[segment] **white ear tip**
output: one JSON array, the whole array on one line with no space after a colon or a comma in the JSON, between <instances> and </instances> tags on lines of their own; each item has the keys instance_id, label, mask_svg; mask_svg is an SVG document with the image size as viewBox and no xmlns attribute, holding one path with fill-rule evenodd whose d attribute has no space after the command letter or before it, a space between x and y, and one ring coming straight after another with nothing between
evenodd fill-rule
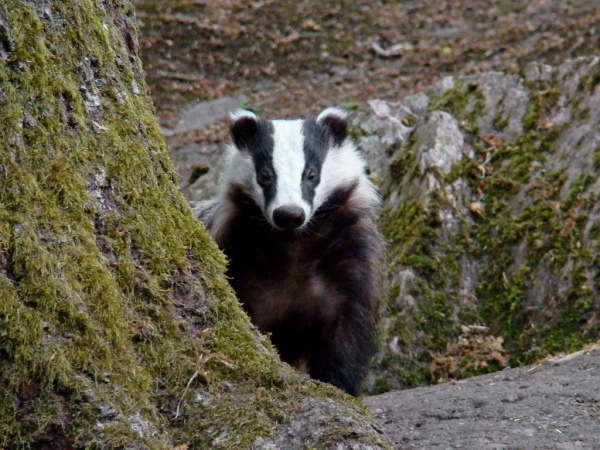
<instances>
[{"instance_id":1,"label":"white ear tip","mask_svg":"<svg viewBox=\"0 0 600 450\"><path fill-rule=\"evenodd\" d=\"M232 122L235 122L242 118L250 118L254 120L258 120L258 118L256 114L251 111L242 109L239 109L234 111L230 112L230 118Z\"/></svg>"},{"instance_id":2,"label":"white ear tip","mask_svg":"<svg viewBox=\"0 0 600 450\"><path fill-rule=\"evenodd\" d=\"M335 116L340 118L344 121L347 117L347 112L344 110L334 107L329 107L320 113L316 120L319 122L329 116Z\"/></svg>"}]
</instances>

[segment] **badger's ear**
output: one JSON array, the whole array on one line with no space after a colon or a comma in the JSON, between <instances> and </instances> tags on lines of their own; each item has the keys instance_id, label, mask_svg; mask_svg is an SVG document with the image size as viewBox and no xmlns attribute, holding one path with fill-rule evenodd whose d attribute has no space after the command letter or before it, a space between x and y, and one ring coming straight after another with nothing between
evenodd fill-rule
<instances>
[{"instance_id":1,"label":"badger's ear","mask_svg":"<svg viewBox=\"0 0 600 450\"><path fill-rule=\"evenodd\" d=\"M249 142L258 131L259 124L257 115L250 111L240 109L230 114L231 123L230 126L230 132L232 140L235 146L240 150L248 149Z\"/></svg>"},{"instance_id":2,"label":"badger's ear","mask_svg":"<svg viewBox=\"0 0 600 450\"><path fill-rule=\"evenodd\" d=\"M328 108L321 112L317 118L317 123L327 129L335 144L339 146L343 143L347 136L347 130L348 128L346 120L347 115L345 111L337 108Z\"/></svg>"}]
</instances>

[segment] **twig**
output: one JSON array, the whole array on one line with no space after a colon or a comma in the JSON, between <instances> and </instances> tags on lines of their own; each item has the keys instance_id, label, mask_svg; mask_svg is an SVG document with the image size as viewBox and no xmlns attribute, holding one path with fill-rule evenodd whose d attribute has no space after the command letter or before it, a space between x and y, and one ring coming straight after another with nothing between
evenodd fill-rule
<instances>
[{"instance_id":1,"label":"twig","mask_svg":"<svg viewBox=\"0 0 600 450\"><path fill-rule=\"evenodd\" d=\"M385 57L401 56L405 50L405 44L398 44L394 45L386 50L381 47L378 43L374 42L372 44L372 48L375 53L380 56Z\"/></svg>"},{"instance_id":2,"label":"twig","mask_svg":"<svg viewBox=\"0 0 600 450\"><path fill-rule=\"evenodd\" d=\"M179 415L180 409L181 404L184 399L184 398L188 391L191 384L195 378L199 375L199 371L197 370L190 379L187 384L183 394L180 400L179 401L177 406L175 419L177 419Z\"/></svg>"}]
</instances>

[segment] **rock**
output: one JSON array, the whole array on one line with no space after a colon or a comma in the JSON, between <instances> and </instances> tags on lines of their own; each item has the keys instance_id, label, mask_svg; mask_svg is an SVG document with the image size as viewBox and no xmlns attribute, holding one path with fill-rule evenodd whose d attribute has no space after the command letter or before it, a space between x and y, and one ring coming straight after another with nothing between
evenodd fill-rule
<instances>
[{"instance_id":1,"label":"rock","mask_svg":"<svg viewBox=\"0 0 600 450\"><path fill-rule=\"evenodd\" d=\"M418 165L420 173L424 174L426 171L437 170L447 175L451 170L462 158L464 146L464 138L455 119L450 115L442 111L434 111L430 116L421 135L419 135L413 147L418 157Z\"/></svg>"},{"instance_id":2,"label":"rock","mask_svg":"<svg viewBox=\"0 0 600 450\"><path fill-rule=\"evenodd\" d=\"M553 352L571 351L600 337L600 174L600 57L570 60L557 67L531 63L524 69L525 77L494 72L461 78L446 77L427 91L403 100L369 102L370 110L361 109L352 122L359 147L364 151L379 182L387 213L382 222L389 244L391 283L390 305L382 336L384 344L374 366L370 389L376 392L431 383L439 379L467 376L502 369L501 359L462 352L453 375L439 364L464 338L461 327L478 325L489 328L489 339L501 339L512 366L532 362Z\"/></svg>"},{"instance_id":3,"label":"rock","mask_svg":"<svg viewBox=\"0 0 600 450\"><path fill-rule=\"evenodd\" d=\"M223 97L218 99L199 102L187 107L178 123L173 129L163 128L167 142L173 151L172 158L179 176L179 186L188 200L206 200L215 194L221 168L224 162L226 154L226 142L215 143L204 140L185 139L185 137L205 130L211 126L217 126L223 129L227 127L228 116L231 111L239 109L244 99L240 98Z\"/></svg>"},{"instance_id":4,"label":"rock","mask_svg":"<svg viewBox=\"0 0 600 450\"><path fill-rule=\"evenodd\" d=\"M204 129L218 120L226 119L230 111L240 108L243 99L239 98L225 97L207 101L202 101L189 106L185 109L175 128L163 128L163 132L167 138L180 133L196 130L200 130Z\"/></svg>"},{"instance_id":5,"label":"rock","mask_svg":"<svg viewBox=\"0 0 600 450\"><path fill-rule=\"evenodd\" d=\"M179 177L179 186L186 198L193 201L209 199L215 195L220 175L220 170L225 161L226 155L226 145L222 143L192 143L179 147L175 143L167 140L173 150L172 154L172 158L177 170Z\"/></svg>"},{"instance_id":6,"label":"rock","mask_svg":"<svg viewBox=\"0 0 600 450\"><path fill-rule=\"evenodd\" d=\"M532 448L589 449L596 448L600 439L600 344L570 358L559 358L529 367L507 369L501 372L433 386L393 392L364 399L397 448L410 449L463 449L467 450Z\"/></svg>"},{"instance_id":7,"label":"rock","mask_svg":"<svg viewBox=\"0 0 600 450\"><path fill-rule=\"evenodd\" d=\"M363 422L358 415L351 415L346 412L342 413L337 409L333 400L316 401L308 399L299 406L296 421L286 421L268 445L264 438L258 438L254 445L255 448L290 449L307 449L307 443L318 443L318 448L333 448L343 450L375 450L383 447L369 443L369 437L372 441L373 431L385 441L383 428L373 427L366 433L365 428L357 425L368 425L367 421ZM322 435L322 427L324 423L333 424L340 428L340 432L345 436L345 440L337 444L332 444L339 438L334 435L327 437Z\"/></svg>"},{"instance_id":8,"label":"rock","mask_svg":"<svg viewBox=\"0 0 600 450\"><path fill-rule=\"evenodd\" d=\"M524 82L518 75L508 75L497 72L491 72L472 79L480 89L479 93L483 98L485 103L479 116L476 121L479 135L484 136L494 135L507 142L515 139L523 134L522 120L530 100L530 93L524 86Z\"/></svg>"}]
</instances>

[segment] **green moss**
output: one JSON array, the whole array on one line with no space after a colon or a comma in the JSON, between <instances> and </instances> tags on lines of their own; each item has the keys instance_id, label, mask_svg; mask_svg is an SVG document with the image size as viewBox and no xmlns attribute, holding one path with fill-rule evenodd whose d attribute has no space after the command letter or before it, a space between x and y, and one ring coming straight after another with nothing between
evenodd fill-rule
<instances>
[{"instance_id":1,"label":"green moss","mask_svg":"<svg viewBox=\"0 0 600 450\"><path fill-rule=\"evenodd\" d=\"M194 183L202 176L209 172L210 168L209 166L200 164L192 167L192 172L188 180L188 184L190 185Z\"/></svg>"},{"instance_id":2,"label":"green moss","mask_svg":"<svg viewBox=\"0 0 600 450\"><path fill-rule=\"evenodd\" d=\"M391 150L395 155L390 164L390 175L395 182L400 182L407 174L413 177L418 176L418 170L417 166L418 162L411 149L413 143L409 142L405 145L404 145L402 150L395 151L394 149Z\"/></svg>"},{"instance_id":3,"label":"green moss","mask_svg":"<svg viewBox=\"0 0 600 450\"><path fill-rule=\"evenodd\" d=\"M493 119L493 123L496 129L500 131L504 130L509 124L509 122L508 115L502 110L498 110Z\"/></svg>"},{"instance_id":4,"label":"green moss","mask_svg":"<svg viewBox=\"0 0 600 450\"><path fill-rule=\"evenodd\" d=\"M600 146L594 150L593 157L593 162L594 166L593 166L596 171L600 171Z\"/></svg>"},{"instance_id":5,"label":"green moss","mask_svg":"<svg viewBox=\"0 0 600 450\"><path fill-rule=\"evenodd\" d=\"M453 87L444 91L441 97L436 98L432 98L429 109L433 111L436 110L440 110L445 111L457 118L463 117L466 109L471 99L469 94L475 88L471 85L465 90L461 82L457 81Z\"/></svg>"},{"instance_id":6,"label":"green moss","mask_svg":"<svg viewBox=\"0 0 600 450\"><path fill-rule=\"evenodd\" d=\"M571 184L567 197L559 204L559 195L566 180L561 173L537 173L535 183L531 182L532 162L544 163L544 152L551 151L558 132L541 124L558 99L556 91L547 88L532 101L523 120L527 133L512 144L501 148L495 153L490 170L491 176L486 180L485 199L486 218L480 223L473 236L478 251L477 256L483 261L477 295L482 301L482 316L492 328L494 334L502 334L506 339L505 344L511 355L511 365L530 363L550 352L569 351L595 338L593 330L581 324L590 308L587 274L592 266L591 254L581 248L582 234L586 213L594 202L583 194L597 177L586 172L580 174ZM531 287L537 284L557 283L561 273L569 263L576 267L570 271L572 288L568 293L554 298L551 291L541 294L546 301L553 301L544 308L551 317L542 318L544 311L531 307ZM511 201L515 195L523 191L529 200L520 211L512 212ZM514 249L522 246L525 250L515 271ZM547 278L545 282L537 279L543 272Z\"/></svg>"},{"instance_id":7,"label":"green moss","mask_svg":"<svg viewBox=\"0 0 600 450\"><path fill-rule=\"evenodd\" d=\"M524 131L528 132L536 128L537 128L540 118L540 107L539 102L533 102L529 103L526 111L523 117L522 122L523 127Z\"/></svg>"},{"instance_id":8,"label":"green moss","mask_svg":"<svg viewBox=\"0 0 600 450\"><path fill-rule=\"evenodd\" d=\"M526 133L531 131L544 129L548 132L548 128L544 126L541 121L541 117L548 117L551 108L555 107L560 97L561 93L556 89L548 87L548 88L541 90L535 88L536 94L530 102L522 120L523 129Z\"/></svg>"},{"instance_id":9,"label":"green moss","mask_svg":"<svg viewBox=\"0 0 600 450\"><path fill-rule=\"evenodd\" d=\"M593 92L596 87L600 81L600 74L598 71L594 71L590 74L585 74L581 77L580 82L581 89L591 92Z\"/></svg>"},{"instance_id":10,"label":"green moss","mask_svg":"<svg viewBox=\"0 0 600 450\"><path fill-rule=\"evenodd\" d=\"M453 116L467 132L475 135L477 131L476 119L483 110L485 99L477 84L470 84L464 85L461 80L457 80L452 88L448 89L440 96L433 92L429 92L432 99L429 106L429 110L433 111L438 110L447 112Z\"/></svg>"},{"instance_id":11,"label":"green moss","mask_svg":"<svg viewBox=\"0 0 600 450\"><path fill-rule=\"evenodd\" d=\"M380 392L391 387L415 387L426 381L435 382L429 367L432 362L432 352L444 352L447 346L460 335L460 323L464 320L469 321L473 312L461 306L459 291L461 280L461 268L459 262L469 247L460 238L458 243L442 238L442 224L440 220L440 209L451 207L444 198L434 195L427 209L414 200L403 204L393 211L388 211L383 222L383 230L389 241L390 270L392 280L402 270L409 269L415 277L404 286L405 294L418 300L413 306L393 304L389 315L403 318L395 320L387 334L398 337L398 347L411 350L415 347L414 337L419 335L418 352L400 356L388 354L380 364L388 374L376 380L375 391ZM398 283L392 283L390 297L393 301L399 297L400 289ZM395 378L393 382L389 381L390 373Z\"/></svg>"},{"instance_id":12,"label":"green moss","mask_svg":"<svg viewBox=\"0 0 600 450\"><path fill-rule=\"evenodd\" d=\"M349 127L348 130L348 135L354 142L358 142L358 140L362 137L366 136L366 133L362 128L358 127Z\"/></svg>"}]
</instances>

